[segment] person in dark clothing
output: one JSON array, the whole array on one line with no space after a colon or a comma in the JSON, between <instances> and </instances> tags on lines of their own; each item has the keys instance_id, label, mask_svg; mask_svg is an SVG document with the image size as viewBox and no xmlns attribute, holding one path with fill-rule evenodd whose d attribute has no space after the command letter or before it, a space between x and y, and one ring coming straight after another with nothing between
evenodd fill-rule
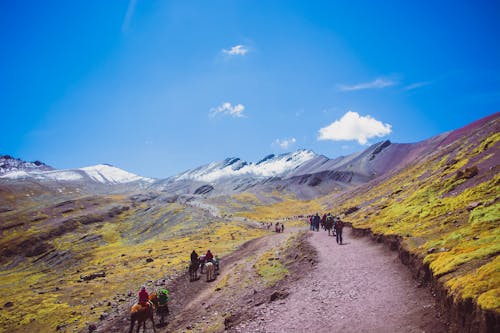
<instances>
[{"instance_id":1,"label":"person in dark clothing","mask_svg":"<svg viewBox=\"0 0 500 333\"><path fill-rule=\"evenodd\" d=\"M316 214L313 218L314 229L318 232L319 230L320 221L320 217L318 213L316 213Z\"/></svg>"},{"instance_id":2,"label":"person in dark clothing","mask_svg":"<svg viewBox=\"0 0 500 333\"><path fill-rule=\"evenodd\" d=\"M198 261L198 255L194 249L191 254L191 263L196 264Z\"/></svg>"},{"instance_id":3,"label":"person in dark clothing","mask_svg":"<svg viewBox=\"0 0 500 333\"><path fill-rule=\"evenodd\" d=\"M342 245L342 238L343 222L342 222L339 217L335 224L336 238L337 245L338 244Z\"/></svg>"}]
</instances>

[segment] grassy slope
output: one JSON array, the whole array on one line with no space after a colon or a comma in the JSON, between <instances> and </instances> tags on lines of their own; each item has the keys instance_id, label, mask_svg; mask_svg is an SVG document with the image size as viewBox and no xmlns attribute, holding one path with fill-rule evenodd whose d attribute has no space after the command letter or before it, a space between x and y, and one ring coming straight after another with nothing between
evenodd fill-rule
<instances>
[{"instance_id":1,"label":"grassy slope","mask_svg":"<svg viewBox=\"0 0 500 333\"><path fill-rule=\"evenodd\" d=\"M257 219L282 217L315 212L319 207L340 214L352 207L359 207L357 211L344 217L356 227L370 228L376 233L401 236L404 244L409 250L422 256L435 275L439 276L454 297L474 300L482 308L500 312L500 261L498 255L500 251L500 204L499 200L500 168L495 156L500 147L499 121L494 119L469 135L439 149L416 163L383 178L341 195L331 195L307 202L286 201L265 207L258 207L252 212L241 212L242 216ZM476 166L479 173L471 178L464 178L463 174L471 173Z\"/></svg>"},{"instance_id":2,"label":"grassy slope","mask_svg":"<svg viewBox=\"0 0 500 333\"><path fill-rule=\"evenodd\" d=\"M19 253L2 259L0 292L3 300L13 302L14 306L0 310L0 331L4 329L15 332L38 331L54 331L58 325L65 325L65 330L82 329L90 322L98 321L101 314L113 310L107 302L115 303L135 298L136 291L140 285L167 277L185 269L191 250L203 251L209 248L215 253L222 255L229 253L245 241L262 235L264 231L251 228L241 223L235 223L209 217L205 212L172 203L134 203L124 196L77 197L71 196L73 210L66 213L67 207L54 207L54 201L70 198L66 196L43 203L11 199L11 202L22 202L18 209L3 215L1 226L25 222L23 225L5 230L1 233L0 243L1 249L14 248L26 240L35 239L43 234L45 243L49 245L52 252L48 255L25 257ZM97 210L104 220L87 225L78 223L61 234L48 232L66 223L60 222L82 215L95 215ZM80 276L101 271L106 271L106 277L82 282ZM110 217L107 213L116 206L130 208ZM129 291L133 291L133 297L127 297ZM42 219L32 218L44 214ZM147 258L153 258L153 262L146 262Z\"/></svg>"}]
</instances>

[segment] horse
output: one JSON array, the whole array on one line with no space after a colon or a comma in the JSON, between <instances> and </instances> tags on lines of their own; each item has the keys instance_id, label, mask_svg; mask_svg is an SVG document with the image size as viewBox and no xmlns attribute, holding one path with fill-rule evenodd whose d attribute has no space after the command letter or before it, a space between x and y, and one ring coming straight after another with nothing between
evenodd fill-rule
<instances>
[{"instance_id":1,"label":"horse","mask_svg":"<svg viewBox=\"0 0 500 333\"><path fill-rule=\"evenodd\" d=\"M206 256L204 255L200 255L199 259L200 273L201 274L203 274L204 269L206 261Z\"/></svg>"},{"instance_id":2,"label":"horse","mask_svg":"<svg viewBox=\"0 0 500 333\"><path fill-rule=\"evenodd\" d=\"M146 330L146 322L149 318L151 320L153 327L153 331L156 332L154 320L153 315L154 317L153 310L153 305L151 302L148 307L146 307L140 304L136 304L132 306L130 313L130 328L129 333L132 333L136 320L138 323L137 330L136 332L138 333L142 323L143 325L143 332L147 331Z\"/></svg>"},{"instance_id":3,"label":"horse","mask_svg":"<svg viewBox=\"0 0 500 333\"><path fill-rule=\"evenodd\" d=\"M206 275L207 273L206 281L209 282L214 280L215 278L215 268L213 263L212 262L208 262L205 264L206 270Z\"/></svg>"},{"instance_id":4,"label":"horse","mask_svg":"<svg viewBox=\"0 0 500 333\"><path fill-rule=\"evenodd\" d=\"M200 265L199 261L195 261L197 262L191 262L189 266L189 270L190 282L197 280L198 278L197 274L198 268Z\"/></svg>"},{"instance_id":5,"label":"horse","mask_svg":"<svg viewBox=\"0 0 500 333\"><path fill-rule=\"evenodd\" d=\"M150 300L154 305L156 309L156 313L160 316L160 323L159 321L160 326L164 326L164 318L169 314L168 303L166 303L162 305L159 304L159 301L158 296L156 292L153 292L149 297Z\"/></svg>"}]
</instances>

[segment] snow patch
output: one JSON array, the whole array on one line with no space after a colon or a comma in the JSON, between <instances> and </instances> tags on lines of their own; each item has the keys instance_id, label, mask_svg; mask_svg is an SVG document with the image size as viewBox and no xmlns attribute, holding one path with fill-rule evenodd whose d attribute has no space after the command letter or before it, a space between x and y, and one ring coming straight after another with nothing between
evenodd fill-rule
<instances>
[{"instance_id":1,"label":"snow patch","mask_svg":"<svg viewBox=\"0 0 500 333\"><path fill-rule=\"evenodd\" d=\"M142 181L152 182L153 180L148 178L142 177L137 175L112 166L103 164L98 164L100 165L91 166L78 169L85 172L92 180L103 183L126 183L143 180Z\"/></svg>"},{"instance_id":2,"label":"snow patch","mask_svg":"<svg viewBox=\"0 0 500 333\"><path fill-rule=\"evenodd\" d=\"M317 156L314 152L307 150L300 150L293 153L283 154L278 156L270 155L257 163L250 163L240 160L227 166L227 161L232 159L228 159L224 161L212 163L204 167L198 168L194 170L185 172L176 177L175 180L182 180L189 179L207 182L213 182L222 178L240 176L266 177L285 176L306 162Z\"/></svg>"}]
</instances>

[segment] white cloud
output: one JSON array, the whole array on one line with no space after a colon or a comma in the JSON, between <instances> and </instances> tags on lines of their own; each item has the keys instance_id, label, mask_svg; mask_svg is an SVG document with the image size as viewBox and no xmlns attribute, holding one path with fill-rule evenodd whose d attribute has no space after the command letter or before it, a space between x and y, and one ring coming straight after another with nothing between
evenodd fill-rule
<instances>
[{"instance_id":1,"label":"white cloud","mask_svg":"<svg viewBox=\"0 0 500 333\"><path fill-rule=\"evenodd\" d=\"M386 78L376 78L376 79L370 82L361 83L353 85L338 85L338 89L341 91L354 91L372 89L379 89L391 86L396 85L398 82L392 79Z\"/></svg>"},{"instance_id":2,"label":"white cloud","mask_svg":"<svg viewBox=\"0 0 500 333\"><path fill-rule=\"evenodd\" d=\"M289 139L276 139L274 143L277 146L284 150L288 149L288 148L296 143L296 139L293 137Z\"/></svg>"},{"instance_id":3,"label":"white cloud","mask_svg":"<svg viewBox=\"0 0 500 333\"><path fill-rule=\"evenodd\" d=\"M228 115L234 117L246 117L243 113L245 106L241 104L237 104L233 106L230 102L225 102L220 105L214 108L210 109L209 113L210 117L214 117L219 114Z\"/></svg>"},{"instance_id":4,"label":"white cloud","mask_svg":"<svg viewBox=\"0 0 500 333\"><path fill-rule=\"evenodd\" d=\"M340 120L335 121L331 124L319 130L318 140L325 140L342 141L357 140L359 144L363 145L367 144L367 140L373 137L381 137L391 133L391 124L384 124L368 115L366 116L361 116L355 112L349 111L340 118Z\"/></svg>"},{"instance_id":5,"label":"white cloud","mask_svg":"<svg viewBox=\"0 0 500 333\"><path fill-rule=\"evenodd\" d=\"M242 45L236 45L227 50L228 49L223 49L222 52L226 54L231 56L240 55L244 55L249 52L249 50L246 46Z\"/></svg>"},{"instance_id":6,"label":"white cloud","mask_svg":"<svg viewBox=\"0 0 500 333\"><path fill-rule=\"evenodd\" d=\"M425 86L429 85L433 82L427 81L420 81L422 82L418 82L411 84L410 84L405 87L404 86L404 90L408 90L406 91L412 90Z\"/></svg>"}]
</instances>

